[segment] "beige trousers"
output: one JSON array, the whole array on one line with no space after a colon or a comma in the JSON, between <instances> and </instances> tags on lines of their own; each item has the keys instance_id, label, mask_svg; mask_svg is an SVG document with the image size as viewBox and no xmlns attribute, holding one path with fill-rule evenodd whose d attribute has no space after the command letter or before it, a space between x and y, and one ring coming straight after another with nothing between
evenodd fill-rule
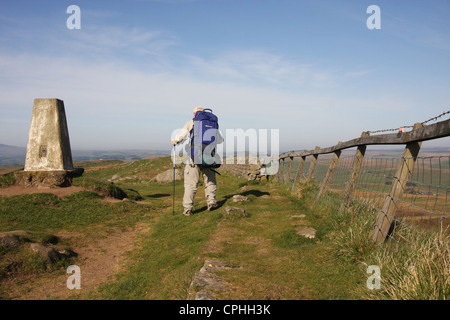
<instances>
[{"instance_id":1,"label":"beige trousers","mask_svg":"<svg viewBox=\"0 0 450 320\"><path fill-rule=\"evenodd\" d=\"M193 206L194 199L196 194L200 175L202 172L205 190L205 194L208 205L216 203L216 192L217 188L215 172L210 169L206 168L201 169L195 164L193 168L190 164L186 164L184 172L184 189L183 206L185 210L192 210Z\"/></svg>"}]
</instances>

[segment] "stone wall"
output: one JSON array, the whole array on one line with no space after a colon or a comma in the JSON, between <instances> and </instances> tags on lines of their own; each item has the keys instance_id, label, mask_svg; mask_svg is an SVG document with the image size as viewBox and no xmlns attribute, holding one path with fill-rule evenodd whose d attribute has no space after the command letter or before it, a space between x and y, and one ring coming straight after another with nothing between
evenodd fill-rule
<instances>
[{"instance_id":1,"label":"stone wall","mask_svg":"<svg viewBox=\"0 0 450 320\"><path fill-rule=\"evenodd\" d=\"M238 177L246 179L250 181L254 180L257 181L264 180L268 179L269 175L261 175L262 167L257 160L258 163L253 163L256 161L249 161L248 157L245 160L245 163L239 163L244 161L239 161L235 158L232 164L227 164L225 160L221 166L217 171L225 171L230 173Z\"/></svg>"}]
</instances>

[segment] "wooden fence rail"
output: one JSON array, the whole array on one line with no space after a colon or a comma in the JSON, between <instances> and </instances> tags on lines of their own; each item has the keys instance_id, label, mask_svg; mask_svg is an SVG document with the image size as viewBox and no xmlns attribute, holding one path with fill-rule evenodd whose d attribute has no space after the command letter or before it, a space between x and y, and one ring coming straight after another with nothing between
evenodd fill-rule
<instances>
[{"instance_id":1,"label":"wooden fence rail","mask_svg":"<svg viewBox=\"0 0 450 320\"><path fill-rule=\"evenodd\" d=\"M340 142L334 146L326 148L318 148L309 151L281 153L279 157L279 170L277 176L277 180L284 182L290 181L293 162L294 158L300 158L300 163L294 179L293 188L299 183L301 174L307 157L312 157L307 175L307 179L312 179L319 155L334 154L325 177L321 183L320 189L317 197L318 199L327 191L328 185L339 162L342 149L357 148L353 163L351 174L347 182L342 202L339 210L343 210L349 206L353 195L364 158L367 146L372 145L405 145L404 152L395 174L392 180L390 191L385 197L384 203L379 210L376 225L373 234L373 241L380 245L387 237L392 224L396 218L398 205L397 200L401 197L407 183L412 172L423 141L432 140L450 136L450 119L425 126L421 123L415 124L412 130L408 132L400 132L392 134L382 134L371 136L369 132L362 132L361 137L344 142ZM285 174L285 159L289 160L287 172Z\"/></svg>"}]
</instances>

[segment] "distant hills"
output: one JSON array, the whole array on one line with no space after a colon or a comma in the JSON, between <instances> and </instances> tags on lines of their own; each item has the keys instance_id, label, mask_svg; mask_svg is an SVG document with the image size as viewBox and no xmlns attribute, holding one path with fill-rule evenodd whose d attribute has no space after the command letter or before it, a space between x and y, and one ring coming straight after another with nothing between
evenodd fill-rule
<instances>
[{"instance_id":1,"label":"distant hills","mask_svg":"<svg viewBox=\"0 0 450 320\"><path fill-rule=\"evenodd\" d=\"M26 153L26 148L24 147L19 147L2 144L0 144L0 167L19 167L24 165Z\"/></svg>"},{"instance_id":2,"label":"distant hills","mask_svg":"<svg viewBox=\"0 0 450 320\"><path fill-rule=\"evenodd\" d=\"M102 160L109 160L113 159L116 160L131 161L170 155L170 151L156 150L144 150L137 149L133 150L72 150L72 157L74 162L79 161ZM23 167L25 163L26 151L26 147L9 146L11 145L0 144L0 167L4 168L13 167Z\"/></svg>"},{"instance_id":3,"label":"distant hills","mask_svg":"<svg viewBox=\"0 0 450 320\"><path fill-rule=\"evenodd\" d=\"M166 156L170 156L170 151L156 150L146 150L137 149L133 150L72 150L72 157L74 162L77 161L102 160L122 160L127 162L144 159Z\"/></svg>"},{"instance_id":4,"label":"distant hills","mask_svg":"<svg viewBox=\"0 0 450 320\"><path fill-rule=\"evenodd\" d=\"M72 157L74 162L81 161L106 160L121 160L127 162L138 160L165 156L169 156L172 152L169 150L151 150L136 149L132 150L72 150ZM0 168L8 168L23 167L25 163L26 151L26 147L9 146L11 145L0 144ZM395 149L384 149L370 150L366 156L393 156L394 153L399 154L403 153L403 148L399 147ZM433 155L443 154L448 155L450 152L450 147L434 147L428 148L426 147L421 149L421 155L424 156L424 154ZM248 152L241 153L235 153L233 156L243 155L248 156Z\"/></svg>"},{"instance_id":5,"label":"distant hills","mask_svg":"<svg viewBox=\"0 0 450 320\"><path fill-rule=\"evenodd\" d=\"M24 155L25 157L26 152L26 148L24 147L19 147L2 144L0 144L0 156L11 156Z\"/></svg>"}]
</instances>

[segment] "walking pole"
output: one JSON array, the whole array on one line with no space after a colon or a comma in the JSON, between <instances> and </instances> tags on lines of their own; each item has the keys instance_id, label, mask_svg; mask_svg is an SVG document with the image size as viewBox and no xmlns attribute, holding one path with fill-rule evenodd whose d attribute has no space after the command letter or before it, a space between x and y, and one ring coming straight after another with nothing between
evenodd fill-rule
<instances>
[{"instance_id":1,"label":"walking pole","mask_svg":"<svg viewBox=\"0 0 450 320\"><path fill-rule=\"evenodd\" d=\"M175 213L175 144L173 147L173 178L173 217Z\"/></svg>"}]
</instances>

